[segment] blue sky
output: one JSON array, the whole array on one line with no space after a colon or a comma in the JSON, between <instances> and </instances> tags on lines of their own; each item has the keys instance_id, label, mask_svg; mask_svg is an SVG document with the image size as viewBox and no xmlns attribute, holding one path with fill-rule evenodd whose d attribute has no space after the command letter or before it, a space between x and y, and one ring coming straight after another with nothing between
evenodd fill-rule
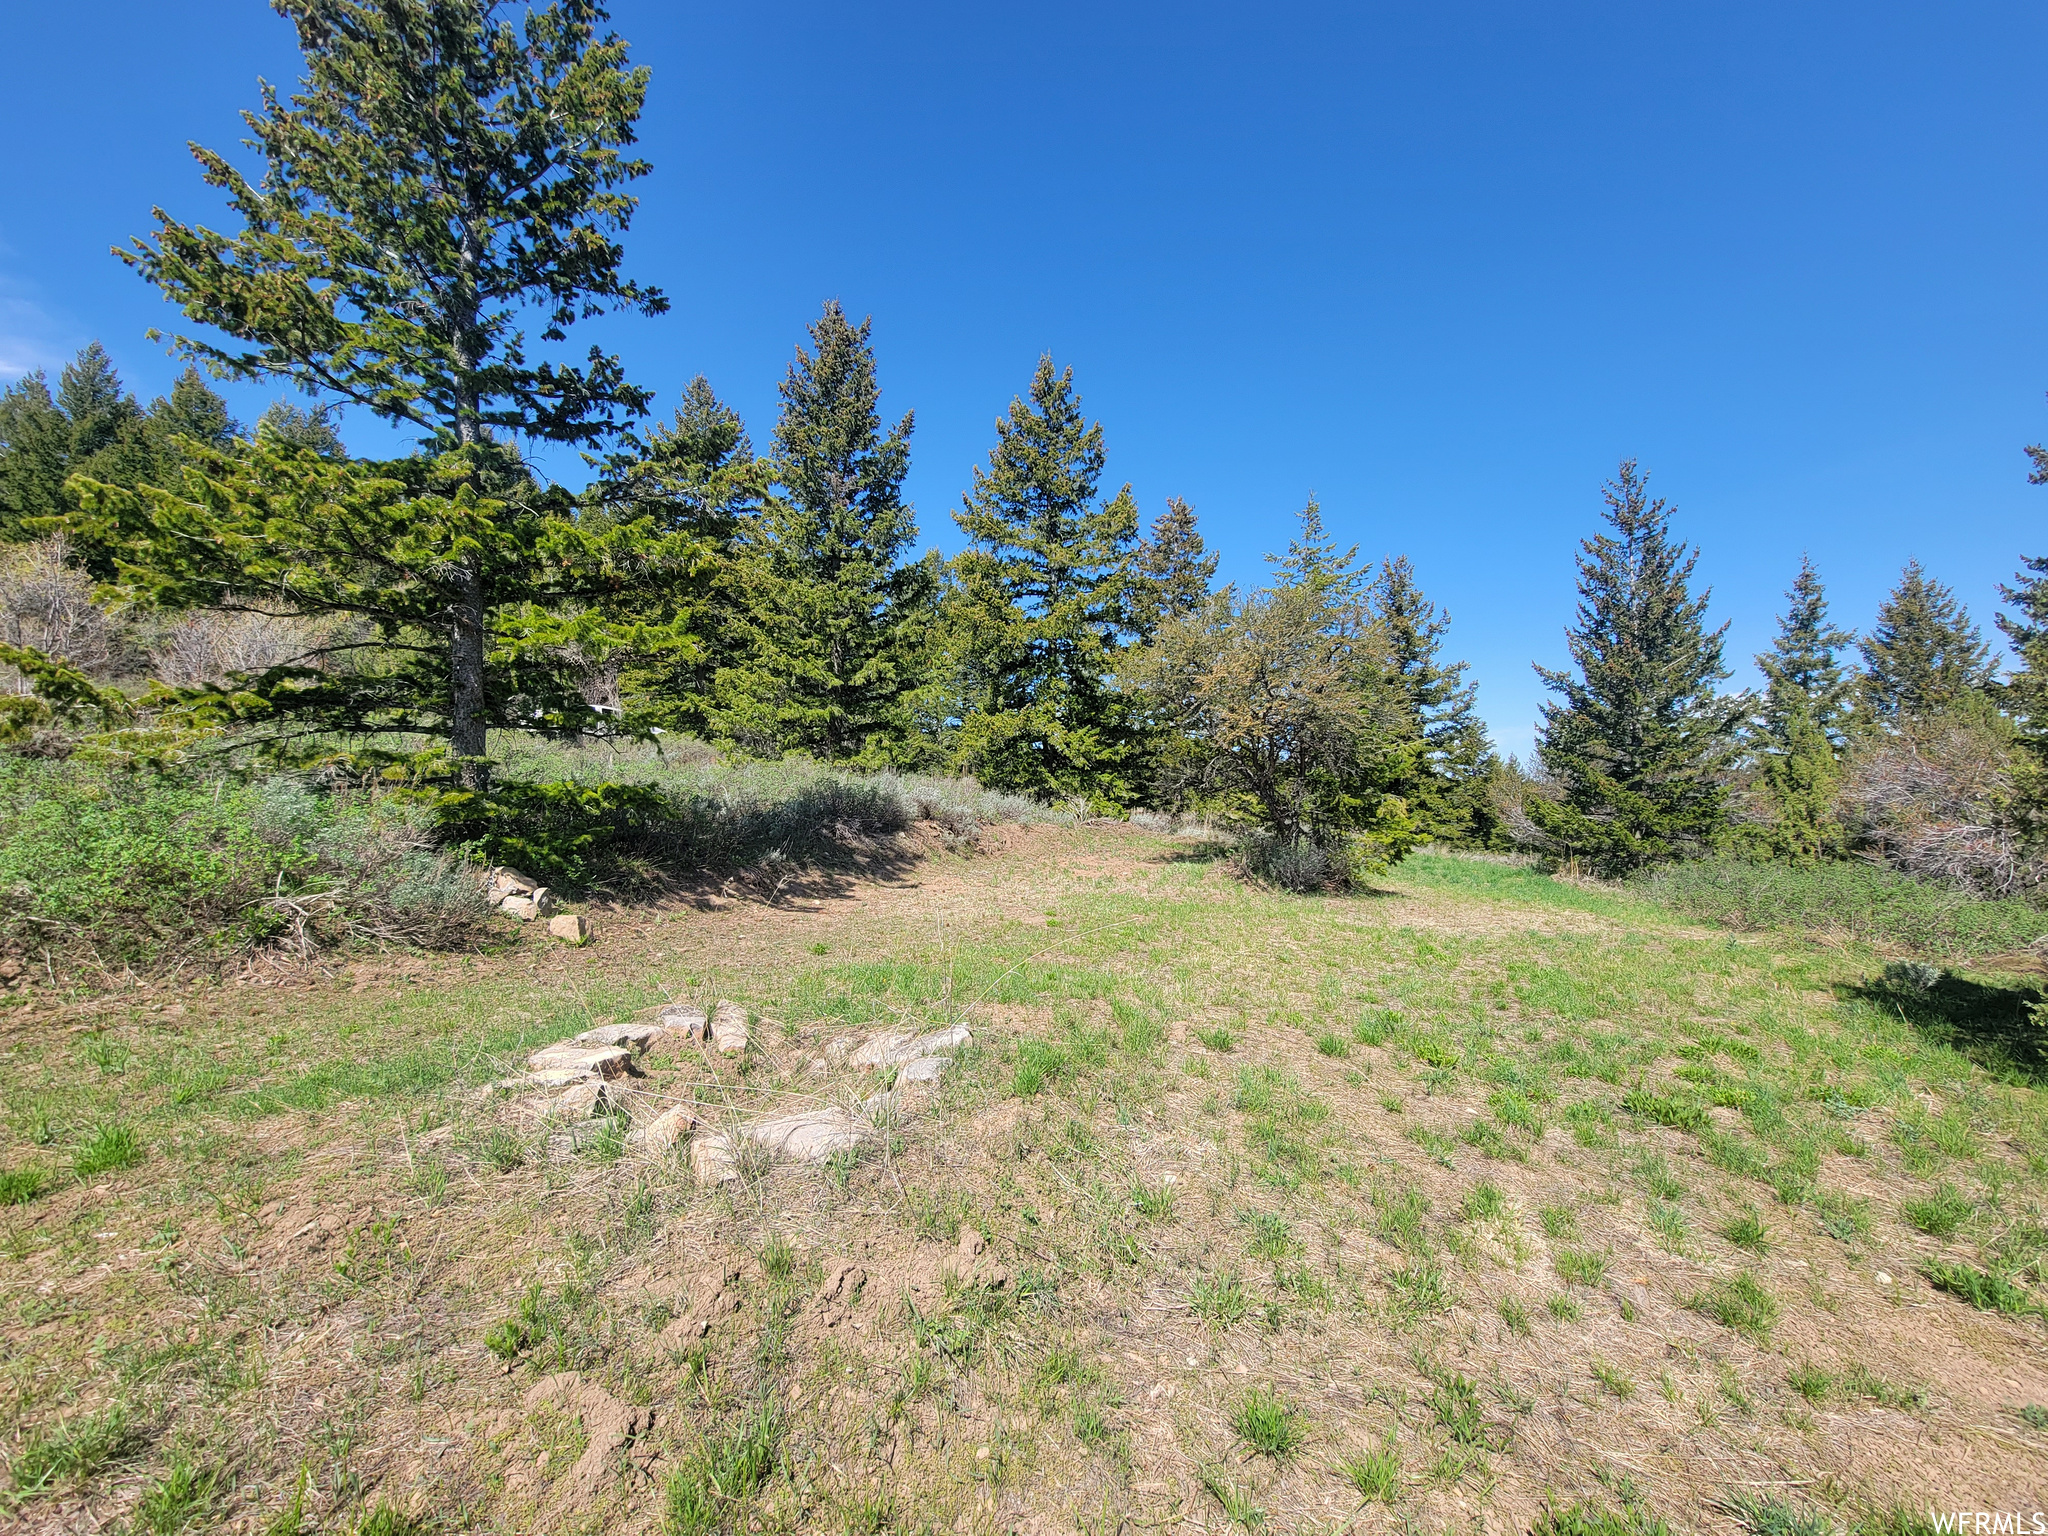
<instances>
[{"instance_id":1,"label":"blue sky","mask_svg":"<svg viewBox=\"0 0 2048 1536\"><path fill-rule=\"evenodd\" d=\"M949 514L1041 350L1068 364L1107 434L1112 482L1131 481L1148 517L1172 494L1193 502L1230 578L1255 579L1309 491L1368 556L1405 551L1454 618L1453 649L1473 662L1484 712L1505 748L1526 752L1541 692L1528 663L1562 661L1575 542L1595 525L1599 484L1623 454L1639 457L1696 542L1743 681L1804 549L1822 566L1842 622L1864 625L1905 559L1919 557L1986 621L2020 554L2048 552L2048 488L2027 486L2023 444L2048 438L2048 115L2048 9L2030 5L913 6L622 4L613 22L655 72L642 146L655 165L629 245L633 270L671 293L672 314L600 327L665 404L702 371L766 440L778 381L804 325L828 295L875 319L887 411L917 410L911 489L929 540L958 548ZM259 74L288 81L296 65L287 27L255 0L186 0L178 6L79 1L11 9L0 73L0 133L14 147L0 191L0 373L56 365L97 336L146 396L180 366L141 337L172 314L106 252L162 203L185 218L215 216L183 142L230 147ZM356 419L350 439L374 451L380 434Z\"/></svg>"}]
</instances>

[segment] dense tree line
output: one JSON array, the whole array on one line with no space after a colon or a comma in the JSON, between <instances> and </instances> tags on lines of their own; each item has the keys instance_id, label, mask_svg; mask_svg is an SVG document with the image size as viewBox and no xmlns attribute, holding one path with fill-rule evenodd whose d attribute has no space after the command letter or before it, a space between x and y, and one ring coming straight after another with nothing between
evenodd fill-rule
<instances>
[{"instance_id":1,"label":"dense tree line","mask_svg":"<svg viewBox=\"0 0 2048 1536\"><path fill-rule=\"evenodd\" d=\"M1833 624L1819 571L1801 566L1755 693L1729 692L1724 643L1670 509L1631 461L1604 490L1605 524L1578 552L1579 607L1528 767L1498 760L1440 610L1403 556L1371 567L1329 535L1315 501L1257 589L1222 585L1192 507L1176 498L1146 522L1129 486L1106 481L1107 444L1071 373L1045 356L1004 412L952 520L965 545L950 561L926 549L906 487L916 419L885 417L873 326L828 302L793 355L763 444L700 376L665 421L616 355L563 351L574 325L607 309L661 314L665 296L626 273L623 245L647 163L630 154L649 79L589 0L511 14L488 0L280 0L306 59L299 90L247 114L260 176L205 148L193 152L244 226L227 236L157 211L157 230L119 253L191 322L176 344L193 365L145 408L95 342L51 384L36 373L0 395L0 542L19 552L0 574L13 702L0 725L18 747L61 750L59 718L135 713L287 760L342 753L447 783L454 799L491 795L491 732L691 734L737 752L968 772L992 787L1117 809L1198 810L1251 828L1248 856L1291 883L1335 882L1423 841L1536 848L1609 874L1720 848L1801 860L1871 852L1953 879L2031 885L2048 728L2048 557L2027 560L1999 623L2021 661L2006 680L1955 594L1912 563L1861 638ZM347 453L332 414L348 406L412 431L415 452L374 462ZM235 422L206 375L285 385L324 406L275 405L251 427ZM527 442L582 448L599 468L581 491L546 481L521 452Z\"/></svg>"}]
</instances>

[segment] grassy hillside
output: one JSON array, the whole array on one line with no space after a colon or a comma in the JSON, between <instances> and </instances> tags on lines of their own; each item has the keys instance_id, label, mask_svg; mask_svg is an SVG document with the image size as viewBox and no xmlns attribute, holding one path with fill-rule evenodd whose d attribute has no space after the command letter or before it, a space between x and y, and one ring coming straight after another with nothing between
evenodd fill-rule
<instances>
[{"instance_id":1,"label":"grassy hillside","mask_svg":"<svg viewBox=\"0 0 2048 1536\"><path fill-rule=\"evenodd\" d=\"M2048 1129L2029 994L1965 974L1923 991L1885 985L1875 956L1694 927L1666 908L1482 861L1420 856L1361 898L1295 898L1246 890L1198 843L1098 826L1005 828L980 849L792 884L771 904L703 892L663 907L598 913L598 942L574 951L528 931L489 956L384 959L290 985L137 986L88 1003L12 1002L4 1083L8 1496L32 1528L580 1531L1263 1530L1914 1531L1917 1508L2007 1508L2039 1493L2048 1465ZM827 1056L826 1042L868 1030L967 1022L977 1037L932 1095L903 1089L865 1152L700 1189L680 1156L644 1157L617 1123L539 1126L488 1087L533 1047L676 1000L727 997L758 1015L738 1064L679 1048L649 1059L641 1109L691 1102L715 1125L793 1106L857 1102L882 1085Z\"/></svg>"}]
</instances>

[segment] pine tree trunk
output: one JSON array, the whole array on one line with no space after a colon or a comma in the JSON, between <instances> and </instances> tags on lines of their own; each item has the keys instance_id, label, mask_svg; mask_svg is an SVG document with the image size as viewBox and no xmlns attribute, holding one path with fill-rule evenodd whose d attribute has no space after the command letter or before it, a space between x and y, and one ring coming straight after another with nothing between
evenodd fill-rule
<instances>
[{"instance_id":1,"label":"pine tree trunk","mask_svg":"<svg viewBox=\"0 0 2048 1536\"><path fill-rule=\"evenodd\" d=\"M485 641L487 608L480 554L472 554L461 565L451 610L450 673L452 692L449 739L459 784L465 790L480 793L488 788ZM481 441L480 401L472 383L481 350L475 343L476 306L471 279L479 254L475 230L465 227L462 239L463 276L457 291L458 321L452 329L455 359L458 366L455 412L458 440L467 448Z\"/></svg>"},{"instance_id":2,"label":"pine tree trunk","mask_svg":"<svg viewBox=\"0 0 2048 1536\"><path fill-rule=\"evenodd\" d=\"M485 606L482 578L473 556L464 566L457 582L457 593L451 616L451 672L452 696L450 743L460 785L465 790L480 792L488 788L487 725L485 706Z\"/></svg>"}]
</instances>

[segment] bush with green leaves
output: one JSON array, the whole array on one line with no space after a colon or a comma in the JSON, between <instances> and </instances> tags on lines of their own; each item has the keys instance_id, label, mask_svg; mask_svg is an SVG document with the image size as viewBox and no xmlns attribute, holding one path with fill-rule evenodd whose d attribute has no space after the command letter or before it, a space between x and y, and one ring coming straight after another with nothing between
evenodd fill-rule
<instances>
[{"instance_id":1,"label":"bush with green leaves","mask_svg":"<svg viewBox=\"0 0 2048 1536\"><path fill-rule=\"evenodd\" d=\"M0 755L0 951L49 953L68 967L149 969L175 958L218 963L280 940L322 946L357 936L433 945L460 942L475 934L487 915L479 882L439 846L430 811L392 796L322 788L298 774L243 780L213 772L121 768L77 758L57 761Z\"/></svg>"},{"instance_id":2,"label":"bush with green leaves","mask_svg":"<svg viewBox=\"0 0 2048 1536\"><path fill-rule=\"evenodd\" d=\"M2048 934L2048 910L2026 900L1981 900L1941 885L1859 861L1799 864L1719 858L1663 866L1640 877L1635 888L1661 905L1735 929L1845 934L1875 944L1904 946L1920 953L1954 959L2019 951Z\"/></svg>"}]
</instances>

